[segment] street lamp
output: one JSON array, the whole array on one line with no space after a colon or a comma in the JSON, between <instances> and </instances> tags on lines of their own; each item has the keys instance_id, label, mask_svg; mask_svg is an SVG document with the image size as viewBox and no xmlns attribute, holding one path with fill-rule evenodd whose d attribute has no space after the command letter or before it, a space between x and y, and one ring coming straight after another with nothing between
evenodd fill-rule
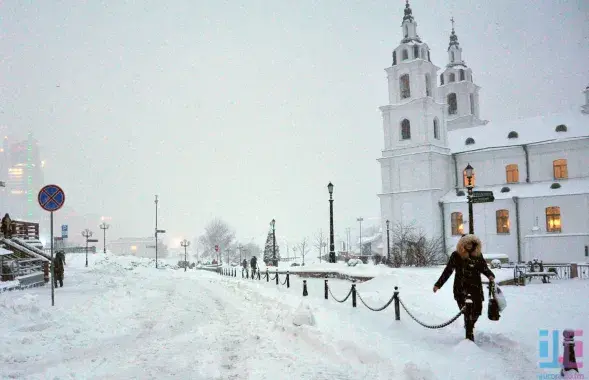
<instances>
[{"instance_id":1,"label":"street lamp","mask_svg":"<svg viewBox=\"0 0 589 380\"><path fill-rule=\"evenodd\" d=\"M186 272L188 264L187 261L187 247L191 244L189 243L191 242L186 239L185 239L181 241L181 246L184 247L185 253L185 261L184 259L185 272Z\"/></svg>"},{"instance_id":2,"label":"street lamp","mask_svg":"<svg viewBox=\"0 0 589 380\"><path fill-rule=\"evenodd\" d=\"M271 224L273 235L273 264L276 268L278 266L276 258L276 244L275 225L275 219L272 219Z\"/></svg>"},{"instance_id":3,"label":"street lamp","mask_svg":"<svg viewBox=\"0 0 589 380\"><path fill-rule=\"evenodd\" d=\"M106 255L106 230L111 226L109 225L104 222L99 226L103 231L103 241L104 247L103 251Z\"/></svg>"},{"instance_id":4,"label":"street lamp","mask_svg":"<svg viewBox=\"0 0 589 380\"><path fill-rule=\"evenodd\" d=\"M157 213L158 209L158 195L155 195L155 264L156 270L158 267L158 234L160 233L164 233L167 231L163 230L158 230L158 225L157 227L158 219Z\"/></svg>"},{"instance_id":5,"label":"street lamp","mask_svg":"<svg viewBox=\"0 0 589 380\"><path fill-rule=\"evenodd\" d=\"M362 247L362 231L361 226L362 228L362 221L365 220L361 217L360 217L356 219L359 223L360 227L360 241L359 243L360 247L360 251L359 255L361 255L363 254Z\"/></svg>"},{"instance_id":6,"label":"street lamp","mask_svg":"<svg viewBox=\"0 0 589 380\"><path fill-rule=\"evenodd\" d=\"M390 221L386 219L387 240L387 264L390 265L390 240L389 233Z\"/></svg>"},{"instance_id":7,"label":"street lamp","mask_svg":"<svg viewBox=\"0 0 589 380\"><path fill-rule=\"evenodd\" d=\"M468 185L467 183L468 198L469 226L469 234L474 234L473 210L473 187L472 183L473 173L473 168L469 162L464 171L467 179Z\"/></svg>"},{"instance_id":8,"label":"street lamp","mask_svg":"<svg viewBox=\"0 0 589 380\"><path fill-rule=\"evenodd\" d=\"M85 249L85 253L86 257L85 266L88 267L88 243L91 242L98 242L98 240L96 239L90 239L91 236L92 238L93 232L88 229L84 229L81 234L85 238L86 242Z\"/></svg>"},{"instance_id":9,"label":"street lamp","mask_svg":"<svg viewBox=\"0 0 589 380\"><path fill-rule=\"evenodd\" d=\"M330 182L329 181L328 187L327 185L330 198L329 200L330 206L330 245L329 262L334 263L336 262L335 248L334 243L334 234L333 211L333 196L332 198L334 185Z\"/></svg>"}]
</instances>

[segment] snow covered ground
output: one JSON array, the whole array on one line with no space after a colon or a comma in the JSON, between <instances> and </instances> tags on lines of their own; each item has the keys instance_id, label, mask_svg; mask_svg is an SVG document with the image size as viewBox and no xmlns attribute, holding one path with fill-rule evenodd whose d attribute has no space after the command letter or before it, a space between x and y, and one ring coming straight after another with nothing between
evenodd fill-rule
<instances>
[{"instance_id":1,"label":"snow covered ground","mask_svg":"<svg viewBox=\"0 0 589 380\"><path fill-rule=\"evenodd\" d=\"M476 344L464 340L461 319L443 329L431 330L418 325L402 309L400 321L395 321L393 306L381 312L371 312L360 303L353 309L350 300L343 304L323 299L323 279L308 279L309 297L302 298L302 279L292 275L290 289L271 282L226 277L206 271L192 270L154 269L151 260L91 254L89 268L84 268L84 256L68 255L64 288L56 289L56 305L51 307L50 287L0 293L0 378L60 379L336 379L530 379L557 373L559 369L540 369L538 365L538 329L589 329L589 280L564 280L545 285L537 281L525 287L502 287L509 303L499 322L488 321L485 309L475 332ZM399 286L402 300L416 317L430 324L443 323L458 312L452 297L452 279L435 295L431 289L440 271L404 268L357 285L358 292L370 306L381 306L391 297L394 286ZM335 296L344 297L351 284L341 280L328 280ZM294 326L293 319L300 325L304 315L313 317L306 325Z\"/></svg>"}]
</instances>

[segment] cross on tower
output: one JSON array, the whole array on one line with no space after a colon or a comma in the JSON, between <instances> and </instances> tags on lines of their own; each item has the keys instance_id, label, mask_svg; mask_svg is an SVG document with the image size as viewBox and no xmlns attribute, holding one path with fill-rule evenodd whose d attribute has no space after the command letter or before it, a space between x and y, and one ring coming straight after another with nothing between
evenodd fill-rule
<instances>
[{"instance_id":1,"label":"cross on tower","mask_svg":"<svg viewBox=\"0 0 589 380\"><path fill-rule=\"evenodd\" d=\"M452 31L454 31L454 20L453 15L451 19L452 27Z\"/></svg>"}]
</instances>

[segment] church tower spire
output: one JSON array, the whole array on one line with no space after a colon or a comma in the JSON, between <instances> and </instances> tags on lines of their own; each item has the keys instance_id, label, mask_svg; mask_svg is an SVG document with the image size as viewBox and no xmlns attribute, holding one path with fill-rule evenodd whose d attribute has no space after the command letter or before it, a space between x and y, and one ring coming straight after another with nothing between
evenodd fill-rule
<instances>
[{"instance_id":1,"label":"church tower spire","mask_svg":"<svg viewBox=\"0 0 589 380\"><path fill-rule=\"evenodd\" d=\"M422 42L420 38L417 34L417 24L413 16L411 6L410 8L409 0L406 0L406 5L405 5L403 21L402 20L403 35L404 37L401 42L404 43L415 41L420 43Z\"/></svg>"},{"instance_id":2,"label":"church tower spire","mask_svg":"<svg viewBox=\"0 0 589 380\"><path fill-rule=\"evenodd\" d=\"M471 68L467 67L466 63L462 57L462 52L455 29L455 21L453 17L450 19L452 26L448 48L448 63L445 70L440 76L440 85L437 92L438 98L438 102L446 104L447 129L450 131L455 129L471 127L487 123L479 118L479 93L480 87L474 84Z\"/></svg>"}]
</instances>

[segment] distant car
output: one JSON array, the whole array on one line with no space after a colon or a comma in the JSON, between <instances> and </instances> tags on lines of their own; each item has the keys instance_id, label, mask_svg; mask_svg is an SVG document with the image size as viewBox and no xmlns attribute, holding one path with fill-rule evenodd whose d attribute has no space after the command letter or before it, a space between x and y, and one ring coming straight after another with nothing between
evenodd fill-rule
<instances>
[{"instance_id":1,"label":"distant car","mask_svg":"<svg viewBox=\"0 0 589 380\"><path fill-rule=\"evenodd\" d=\"M291 267L301 266L297 263L293 263L292 262Z\"/></svg>"}]
</instances>

